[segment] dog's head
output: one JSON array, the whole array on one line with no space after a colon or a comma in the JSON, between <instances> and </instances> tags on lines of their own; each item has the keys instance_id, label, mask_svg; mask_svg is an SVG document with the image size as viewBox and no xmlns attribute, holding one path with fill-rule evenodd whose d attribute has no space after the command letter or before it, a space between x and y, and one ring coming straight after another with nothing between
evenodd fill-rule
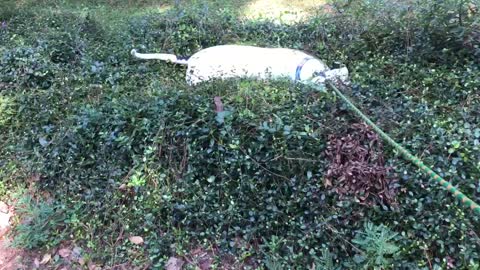
<instances>
[{"instance_id":1,"label":"dog's head","mask_svg":"<svg viewBox=\"0 0 480 270\"><path fill-rule=\"evenodd\" d=\"M333 69L322 72L316 72L314 77L310 81L316 84L322 84L326 82L327 81L340 82L346 85L350 85L349 77L349 73L347 68L346 67L342 67L342 68Z\"/></svg>"}]
</instances>

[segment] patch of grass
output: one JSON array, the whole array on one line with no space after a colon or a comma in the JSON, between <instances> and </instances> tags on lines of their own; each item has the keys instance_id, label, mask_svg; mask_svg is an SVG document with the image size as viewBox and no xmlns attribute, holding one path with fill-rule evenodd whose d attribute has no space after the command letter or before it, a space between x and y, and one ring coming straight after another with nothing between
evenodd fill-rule
<instances>
[{"instance_id":1,"label":"patch of grass","mask_svg":"<svg viewBox=\"0 0 480 270\"><path fill-rule=\"evenodd\" d=\"M17 190L13 198L15 202L15 207L17 222L12 233L15 237L14 238L13 246L30 249L37 248L49 248L54 247L64 240L64 236L57 234L56 232L59 227L64 222L64 218L61 212L52 202L40 201L36 200L24 190Z\"/></svg>"}]
</instances>

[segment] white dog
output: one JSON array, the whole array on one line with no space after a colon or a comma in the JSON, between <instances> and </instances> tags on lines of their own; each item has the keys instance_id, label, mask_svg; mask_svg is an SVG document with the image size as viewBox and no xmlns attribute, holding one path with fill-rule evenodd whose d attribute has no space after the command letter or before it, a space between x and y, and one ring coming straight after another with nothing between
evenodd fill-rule
<instances>
[{"instance_id":1,"label":"white dog","mask_svg":"<svg viewBox=\"0 0 480 270\"><path fill-rule=\"evenodd\" d=\"M178 59L174 54L163 54L159 53L149 54L138 53L136 50L132 50L131 54L136 57L142 59L157 59L188 66L187 69L186 80L189 85L193 85L213 79L244 78L270 79L281 78L289 78L296 81L313 81L316 83L322 83L326 80L339 80L345 83L348 79L348 69L344 67L337 69L330 69L320 60L301 51L283 48L263 48L251 46L231 45L222 45L204 49L194 54L188 59Z\"/></svg>"}]
</instances>

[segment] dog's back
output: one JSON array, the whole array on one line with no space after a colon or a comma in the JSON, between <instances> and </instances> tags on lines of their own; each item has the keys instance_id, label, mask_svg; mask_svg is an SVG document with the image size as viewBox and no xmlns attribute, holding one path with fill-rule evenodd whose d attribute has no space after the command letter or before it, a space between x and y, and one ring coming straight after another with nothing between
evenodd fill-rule
<instances>
[{"instance_id":1,"label":"dog's back","mask_svg":"<svg viewBox=\"0 0 480 270\"><path fill-rule=\"evenodd\" d=\"M264 48L251 46L233 45L222 45L204 49L194 54L187 60L178 58L172 54L165 54L161 53L147 54L137 53L136 50L132 50L131 54L140 59L157 59L188 66L186 78L188 84L193 85L202 82L214 79L245 78L268 79L288 78L297 81L310 81L314 78L316 83L321 83L328 79L346 81L348 78L348 70L345 68L331 70L320 60L304 52L298 50L283 48Z\"/></svg>"},{"instance_id":2,"label":"dog's back","mask_svg":"<svg viewBox=\"0 0 480 270\"><path fill-rule=\"evenodd\" d=\"M307 79L308 70L313 70L321 72L329 69L323 62L301 51L283 48L263 48L250 46L232 45L223 45L204 49L192 55L188 61L187 78L187 82L191 85L214 78L222 78L249 77L262 79L286 77L295 80L302 80ZM313 72L309 72L311 77Z\"/></svg>"}]
</instances>

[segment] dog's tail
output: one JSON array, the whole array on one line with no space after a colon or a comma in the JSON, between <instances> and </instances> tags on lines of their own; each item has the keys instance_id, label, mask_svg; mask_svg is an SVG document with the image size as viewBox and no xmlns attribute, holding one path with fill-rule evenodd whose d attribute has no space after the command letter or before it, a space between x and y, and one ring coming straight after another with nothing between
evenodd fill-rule
<instances>
[{"instance_id":1,"label":"dog's tail","mask_svg":"<svg viewBox=\"0 0 480 270\"><path fill-rule=\"evenodd\" d=\"M131 55L132 55L137 58L149 60L150 59L156 59L174 63L183 65L187 65L188 63L188 59L185 59L177 58L177 56L172 54L154 53L147 54L139 53L134 49L131 51Z\"/></svg>"}]
</instances>

